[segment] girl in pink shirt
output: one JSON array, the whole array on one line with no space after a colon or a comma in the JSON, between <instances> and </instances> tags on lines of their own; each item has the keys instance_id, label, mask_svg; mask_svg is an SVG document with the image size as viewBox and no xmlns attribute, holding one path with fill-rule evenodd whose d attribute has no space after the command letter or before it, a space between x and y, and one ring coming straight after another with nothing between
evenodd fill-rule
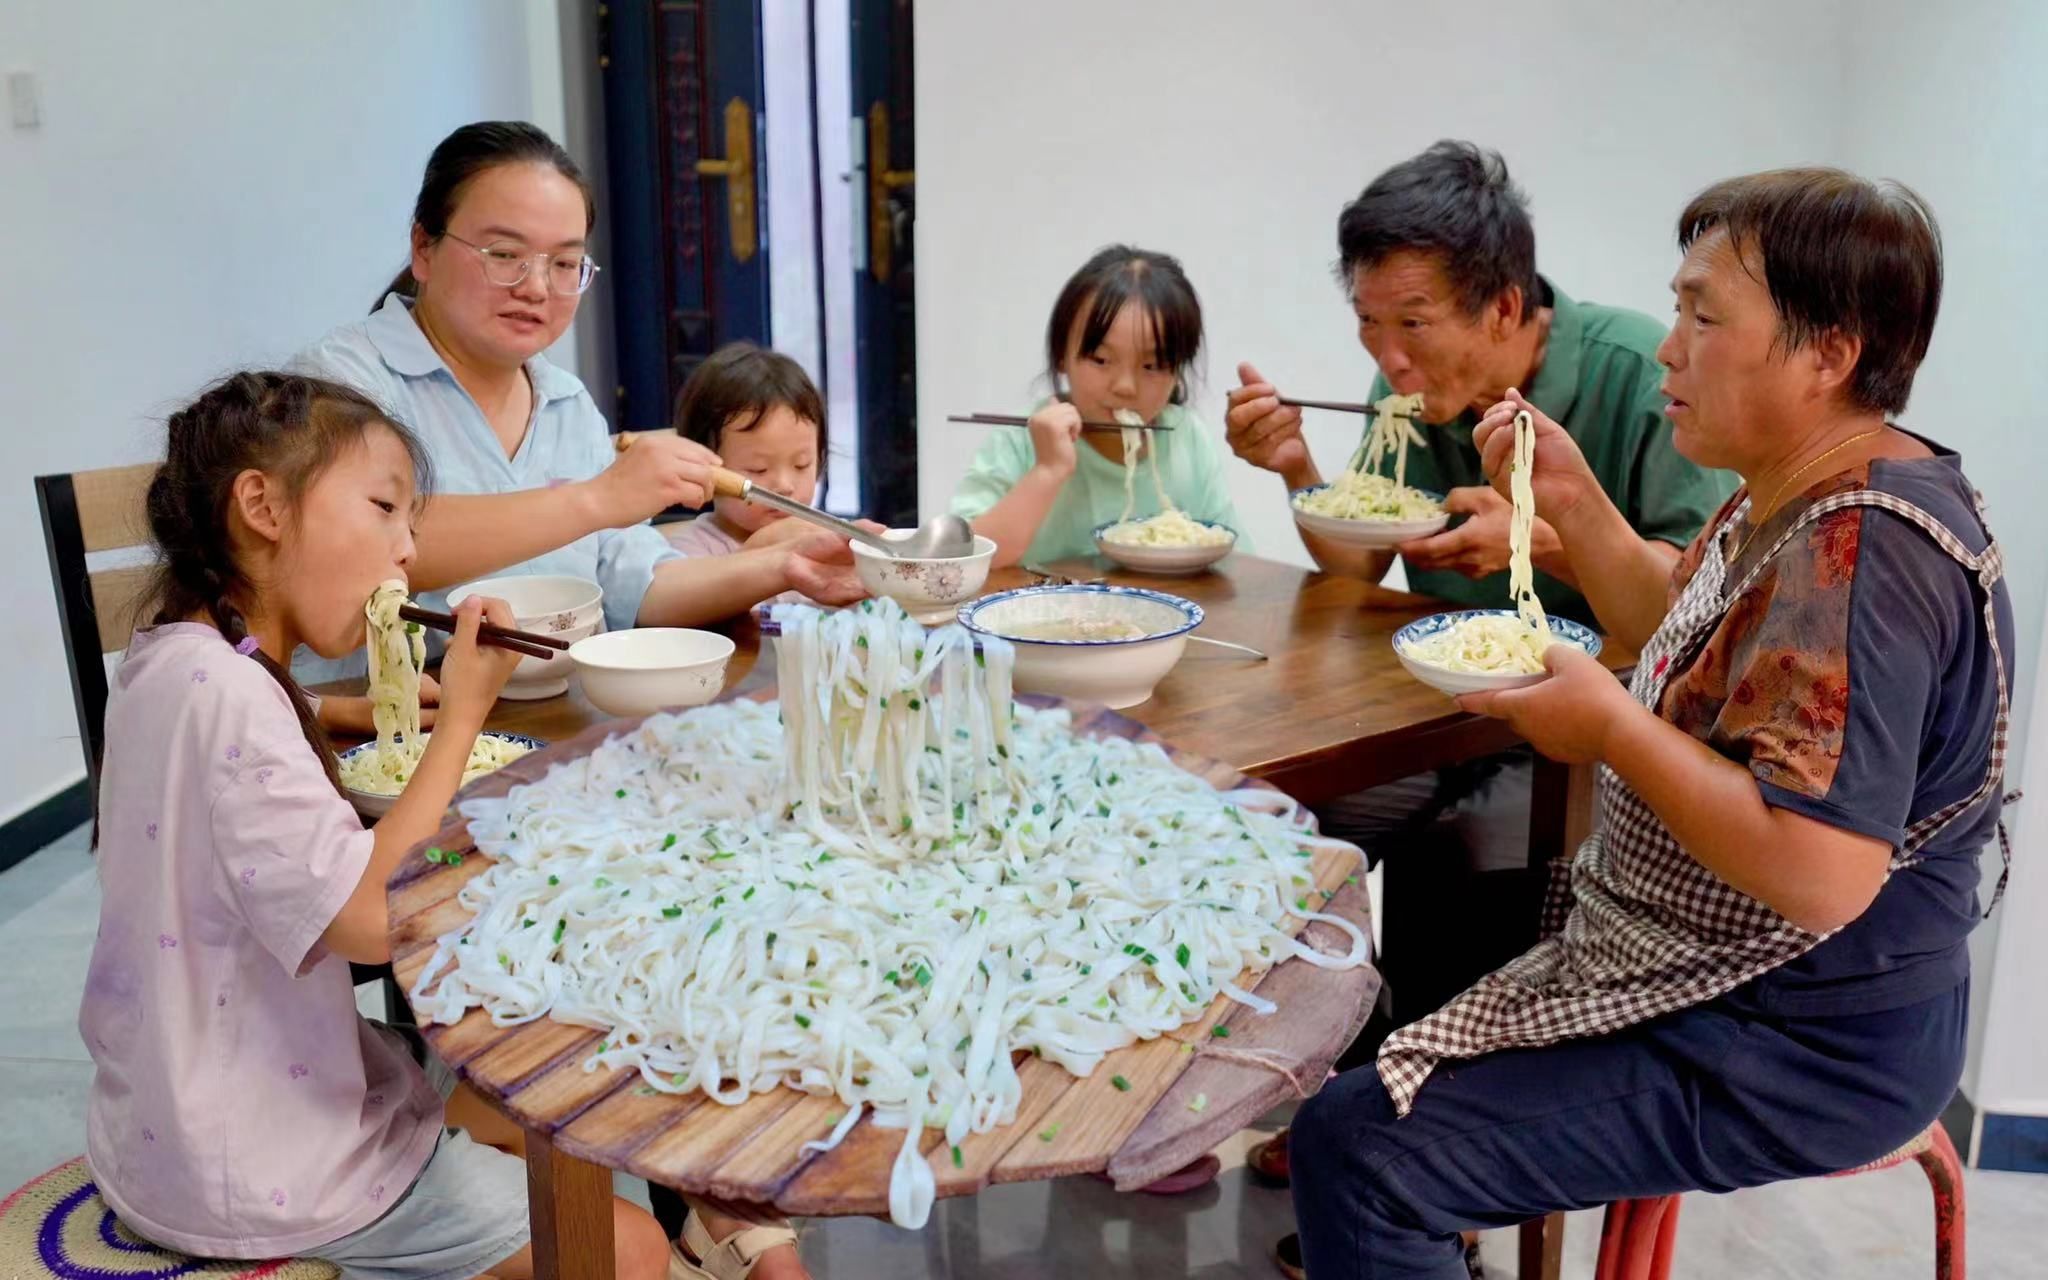
<instances>
[{"instance_id":1,"label":"girl in pink shirt","mask_svg":"<svg viewBox=\"0 0 2048 1280\"><path fill-rule=\"evenodd\" d=\"M104 902L79 1022L96 1067L88 1114L88 1158L101 1191L128 1227L157 1243L199 1255L246 1258L292 1255L332 1260L350 1277L403 1280L530 1276L523 1161L444 1127L452 1122L516 1151L519 1133L468 1090L432 1084L394 1032L358 1016L348 965L388 961L385 884L407 848L434 833L458 786L473 740L517 656L475 645L479 618L515 625L503 602L465 603L442 670L440 719L411 781L383 821L365 830L339 787L332 750L287 665L298 644L334 659L364 644L364 603L381 580L404 577L414 555L412 524L427 489L424 456L413 436L362 395L332 383L274 372L232 375L169 420L166 459L148 489L147 514L160 557L153 615L125 653L109 702L97 832ZM640 1209L616 1203L617 1275L659 1277L669 1254L659 1227Z\"/></svg>"}]
</instances>

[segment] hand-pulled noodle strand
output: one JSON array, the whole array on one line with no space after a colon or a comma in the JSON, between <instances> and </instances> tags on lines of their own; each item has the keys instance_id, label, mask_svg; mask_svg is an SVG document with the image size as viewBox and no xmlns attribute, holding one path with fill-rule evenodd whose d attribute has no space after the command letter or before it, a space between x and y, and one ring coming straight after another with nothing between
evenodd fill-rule
<instances>
[{"instance_id":1,"label":"hand-pulled noodle strand","mask_svg":"<svg viewBox=\"0 0 2048 1280\"><path fill-rule=\"evenodd\" d=\"M340 761L339 771L344 787L370 795L398 795L418 764L432 736L421 731L419 688L426 657L424 634L419 624L401 620L398 610L407 603L408 583L395 578L381 583L366 604L369 693L376 736L373 750L355 752ZM465 784L508 763L532 750L525 744L489 734L479 734L474 743L462 779Z\"/></svg>"},{"instance_id":2,"label":"hand-pulled noodle strand","mask_svg":"<svg viewBox=\"0 0 2048 1280\"><path fill-rule=\"evenodd\" d=\"M839 1097L850 1109L821 1143L836 1144L863 1109L906 1134L890 1176L891 1217L921 1226L935 1189L920 1142L927 1125L944 1129L948 1144L1014 1121L1022 1089L1011 1055L1026 1050L1085 1076L1110 1052L1194 1022L1220 993L1271 1009L1236 986L1240 975L1294 955L1335 968L1364 962L1369 944L1353 923L1321 914L1309 867L1322 842L1295 822L1291 802L1267 791L1221 794L1150 744L1076 736L1067 713L1011 705L1011 650L952 627L925 634L888 600L834 614L779 608L779 702L736 701L653 717L530 785L462 806L477 846L495 861L458 893L473 920L442 939L413 991L421 1017L448 1023L481 1006L499 1026L545 1017L606 1032L589 1066L632 1066L649 1087L735 1104L779 1086ZM1307 918L1328 920L1349 940L1341 955L1318 954L1292 935Z\"/></svg>"},{"instance_id":3,"label":"hand-pulled noodle strand","mask_svg":"<svg viewBox=\"0 0 2048 1280\"><path fill-rule=\"evenodd\" d=\"M1419 394L1385 397L1373 407L1378 411L1344 471L1321 489L1295 497L1293 506L1311 514L1343 519L1391 521L1425 520L1443 513L1442 504L1405 484L1405 463L1408 446L1426 444L1411 418L1422 410L1423 396ZM1393 476L1383 475L1378 468L1387 458L1392 460Z\"/></svg>"}]
</instances>

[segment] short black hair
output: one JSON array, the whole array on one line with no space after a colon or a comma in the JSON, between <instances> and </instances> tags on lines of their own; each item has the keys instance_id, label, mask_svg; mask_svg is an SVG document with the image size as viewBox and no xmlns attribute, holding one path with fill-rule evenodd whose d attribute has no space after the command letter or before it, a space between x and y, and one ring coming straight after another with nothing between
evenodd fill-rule
<instances>
[{"instance_id":1,"label":"short black hair","mask_svg":"<svg viewBox=\"0 0 2048 1280\"><path fill-rule=\"evenodd\" d=\"M1150 320L1156 358L1175 372L1176 384L1171 400L1178 405L1188 399L1187 374L1199 356L1203 341L1203 320L1200 300L1177 258L1119 243L1098 251L1066 283L1057 298L1046 331L1047 374L1057 390L1059 370L1076 322L1082 323L1077 348L1084 353L1099 347L1125 304L1137 302Z\"/></svg>"},{"instance_id":2,"label":"short black hair","mask_svg":"<svg viewBox=\"0 0 2048 1280\"><path fill-rule=\"evenodd\" d=\"M1780 343L1789 352L1832 330L1856 336L1863 346L1847 394L1853 405L1890 415L1905 408L1918 367L1929 350L1944 281L1940 232L1926 201L1906 186L1889 180L1872 181L1836 168L1809 167L1776 170L1725 180L1696 195L1678 219L1677 240L1682 251L1715 229L1725 230L1746 269L1755 261L1780 319Z\"/></svg>"},{"instance_id":3,"label":"short black hair","mask_svg":"<svg viewBox=\"0 0 2048 1280\"><path fill-rule=\"evenodd\" d=\"M827 447L826 415L820 393L804 369L793 358L742 340L719 348L690 374L676 399L671 423L678 433L717 452L726 429L749 430L774 408L787 407L800 419L815 423L821 467Z\"/></svg>"},{"instance_id":4,"label":"short black hair","mask_svg":"<svg viewBox=\"0 0 2048 1280\"><path fill-rule=\"evenodd\" d=\"M1512 183L1500 153L1463 141L1442 139L1418 155L1384 171L1344 208L1338 219L1339 277L1348 286L1358 266L1371 267L1404 249L1436 256L1463 312L1474 317L1510 286L1521 289L1525 319L1541 294L1537 278L1534 231L1523 192Z\"/></svg>"}]
</instances>

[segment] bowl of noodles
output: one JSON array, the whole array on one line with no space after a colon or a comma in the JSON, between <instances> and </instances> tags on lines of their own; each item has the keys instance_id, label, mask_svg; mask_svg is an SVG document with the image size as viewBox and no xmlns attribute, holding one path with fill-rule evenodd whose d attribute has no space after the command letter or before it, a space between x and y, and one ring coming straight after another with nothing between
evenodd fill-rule
<instances>
[{"instance_id":1,"label":"bowl of noodles","mask_svg":"<svg viewBox=\"0 0 2048 1280\"><path fill-rule=\"evenodd\" d=\"M1449 521L1441 494L1402 485L1384 475L1346 471L1328 483L1291 492L1289 505L1298 528L1347 546L1388 550L1402 543L1441 532Z\"/></svg>"},{"instance_id":2,"label":"bowl of noodles","mask_svg":"<svg viewBox=\"0 0 2048 1280\"><path fill-rule=\"evenodd\" d=\"M340 752L337 758L339 775L350 800L360 817L369 824L389 812L416 768L433 734L422 733L415 748L403 737L391 742L389 756L379 757L379 743L373 740ZM518 734L487 731L478 735L463 774L461 784L465 785L546 744L542 740Z\"/></svg>"},{"instance_id":3,"label":"bowl of noodles","mask_svg":"<svg viewBox=\"0 0 2048 1280\"><path fill-rule=\"evenodd\" d=\"M1529 625L1514 609L1454 611L1433 615L1404 626L1393 636L1393 648L1404 667L1418 680L1449 695L1507 690L1528 686L1547 678L1542 654L1550 644L1571 644L1596 657L1603 647L1600 637L1587 626L1553 615L1547 615L1548 635Z\"/></svg>"},{"instance_id":4,"label":"bowl of noodles","mask_svg":"<svg viewBox=\"0 0 2048 1280\"><path fill-rule=\"evenodd\" d=\"M1177 510L1169 510L1143 519L1111 521L1093 530L1093 541L1101 555L1126 568L1140 572L1167 575L1191 574L1203 571L1229 554L1235 547L1237 532L1222 524L1195 519Z\"/></svg>"},{"instance_id":5,"label":"bowl of noodles","mask_svg":"<svg viewBox=\"0 0 2048 1280\"><path fill-rule=\"evenodd\" d=\"M1141 588L1093 584L1063 584L1022 588L992 594L959 609L958 621L972 633L1002 637L1014 647L1014 688L1122 709L1146 701L1161 678L1179 661L1188 635L1205 617L1199 605L1177 596Z\"/></svg>"}]
</instances>

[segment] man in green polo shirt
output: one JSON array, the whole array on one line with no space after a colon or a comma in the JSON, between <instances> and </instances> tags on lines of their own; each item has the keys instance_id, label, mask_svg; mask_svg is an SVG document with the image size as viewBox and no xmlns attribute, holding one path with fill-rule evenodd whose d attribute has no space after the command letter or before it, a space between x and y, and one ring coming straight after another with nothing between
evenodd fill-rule
<instances>
[{"instance_id":1,"label":"man in green polo shirt","mask_svg":"<svg viewBox=\"0 0 2048 1280\"><path fill-rule=\"evenodd\" d=\"M1447 508L1461 518L1444 532L1399 546L1411 589L1466 607L1511 608L1507 568L1511 507L1483 478L1471 435L1481 414L1516 388L1572 435L1616 506L1673 561L1733 489L1734 476L1700 469L1674 450L1656 354L1665 328L1641 313L1576 301L1536 272L1534 227L1498 153L1446 140L1381 174L1339 216L1340 275L1348 288L1362 344L1380 369L1368 399L1421 392L1424 447L1408 451L1407 483L1444 494ZM1361 844L1375 861L1401 848L1387 866L1387 1018L1376 1031L1419 1018L1534 940L1541 883L1525 869L1532 758L1525 749L1346 796L1317 810L1325 830ZM1248 363L1229 397L1227 439L1238 456L1281 477L1289 491L1323 482L1301 432L1301 409L1281 405L1278 390ZM1536 590L1550 613L1594 623L1549 526L1538 519L1531 537ZM1394 554L1343 547L1302 531L1304 545L1323 570L1379 582ZM1250 1153L1253 1171L1278 1180L1287 1176L1285 1132ZM1299 1265L1291 1236L1278 1247L1281 1261ZM1371 1028L1359 1044L1368 1057L1376 1042Z\"/></svg>"},{"instance_id":2,"label":"man in green polo shirt","mask_svg":"<svg viewBox=\"0 0 2048 1280\"><path fill-rule=\"evenodd\" d=\"M1512 608L1507 585L1509 504L1485 483L1470 437L1481 413L1515 386L1575 438L1607 492L1637 531L1678 555L1734 487L1733 475L1700 469L1674 450L1655 352L1665 329L1640 312L1575 301L1536 272L1533 225L1500 157L1467 143L1445 141L1378 176L1339 218L1340 271L1348 284L1362 344L1380 368L1369 397L1422 392L1425 450L1410 449L1407 482L1445 494L1447 508L1464 518L1445 532L1400 546L1410 588L1469 608ZM1281 475L1289 491L1323 482L1300 431L1301 409L1280 405L1278 392L1248 363L1229 399L1227 439L1240 458ZM1536 590L1550 612L1592 624L1590 607L1571 581L1554 533L1539 519L1531 538ZM1304 545L1324 570L1379 582L1392 562L1391 554L1342 547L1303 532Z\"/></svg>"}]
</instances>

